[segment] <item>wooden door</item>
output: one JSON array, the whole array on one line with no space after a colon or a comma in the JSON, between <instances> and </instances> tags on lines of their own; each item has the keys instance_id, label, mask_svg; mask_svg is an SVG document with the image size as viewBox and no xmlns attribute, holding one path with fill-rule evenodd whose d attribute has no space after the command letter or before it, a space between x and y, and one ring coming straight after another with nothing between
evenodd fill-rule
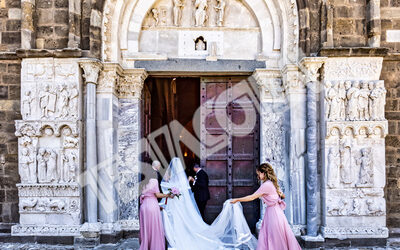
<instances>
[{"instance_id":1,"label":"wooden door","mask_svg":"<svg viewBox=\"0 0 400 250\"><path fill-rule=\"evenodd\" d=\"M148 84L144 84L143 90L142 91L141 112L141 138L146 138L151 132L151 93L149 89ZM141 145L147 147L144 149L142 149L144 153L141 156L141 161L151 163L150 149L150 145L148 144L144 144L146 145Z\"/></svg>"},{"instance_id":2,"label":"wooden door","mask_svg":"<svg viewBox=\"0 0 400 250\"><path fill-rule=\"evenodd\" d=\"M254 99L254 92L249 93L253 88L245 78L201 78L201 85L201 164L209 175L211 199L207 204L206 215L207 222L212 222L222 209L223 203L228 199L252 194L258 187L255 168L259 161L259 117ZM250 227L254 229L255 225L259 218L259 201L242 203L245 216Z\"/></svg>"}]
</instances>

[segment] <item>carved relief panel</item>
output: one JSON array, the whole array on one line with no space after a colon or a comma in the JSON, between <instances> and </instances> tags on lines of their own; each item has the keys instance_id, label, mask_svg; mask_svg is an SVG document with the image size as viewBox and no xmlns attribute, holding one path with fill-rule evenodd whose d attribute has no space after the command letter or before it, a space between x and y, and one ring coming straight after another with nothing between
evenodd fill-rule
<instances>
[{"instance_id":1,"label":"carved relief panel","mask_svg":"<svg viewBox=\"0 0 400 250\"><path fill-rule=\"evenodd\" d=\"M13 227L12 232L18 235L74 235L78 233L78 228L81 222L81 190L78 184L82 167L81 106L81 78L77 60L73 59L63 59L44 58L40 59L24 59L22 63L21 100L21 109L24 120L16 121L16 134L18 138L19 156L19 172L21 183L17 185L19 193L20 224ZM42 225L63 225L62 231L49 226L47 231ZM27 225L37 225L32 227Z\"/></svg>"},{"instance_id":2,"label":"carved relief panel","mask_svg":"<svg viewBox=\"0 0 400 250\"><path fill-rule=\"evenodd\" d=\"M362 237L387 237L388 231L385 223L386 209L383 189L385 185L385 137L388 132L388 125L384 115L386 92L383 81L379 80L380 71L382 62L381 58L328 58L324 66L324 80L321 85L321 91L320 95L321 105L322 137L323 135L322 153L325 184L324 189L325 206L324 210L325 224L322 231L326 238L345 237L353 238Z\"/></svg>"}]
</instances>

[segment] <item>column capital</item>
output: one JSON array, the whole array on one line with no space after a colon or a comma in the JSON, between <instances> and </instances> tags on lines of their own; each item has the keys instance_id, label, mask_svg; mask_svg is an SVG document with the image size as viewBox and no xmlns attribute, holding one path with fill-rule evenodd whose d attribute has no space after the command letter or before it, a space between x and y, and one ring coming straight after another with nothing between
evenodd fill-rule
<instances>
[{"instance_id":1,"label":"column capital","mask_svg":"<svg viewBox=\"0 0 400 250\"><path fill-rule=\"evenodd\" d=\"M319 70L322 66L327 58L325 57L305 57L300 61L299 65L306 78L306 82L315 81L317 81L320 75Z\"/></svg>"},{"instance_id":2,"label":"column capital","mask_svg":"<svg viewBox=\"0 0 400 250\"><path fill-rule=\"evenodd\" d=\"M84 59L78 62L80 66L83 70L84 71L82 76L85 78L85 82L86 84L88 83L97 84L98 82L99 73L102 68L102 66L101 62L95 59Z\"/></svg>"},{"instance_id":3,"label":"column capital","mask_svg":"<svg viewBox=\"0 0 400 250\"><path fill-rule=\"evenodd\" d=\"M119 98L140 99L145 80L148 76L148 74L145 69L132 69L124 71L122 78L117 84L117 92L119 96Z\"/></svg>"},{"instance_id":4,"label":"column capital","mask_svg":"<svg viewBox=\"0 0 400 250\"><path fill-rule=\"evenodd\" d=\"M281 72L283 80L283 84L285 89L285 93L287 94L300 93L304 93L305 91L304 77L297 64L286 64L281 70Z\"/></svg>"},{"instance_id":5,"label":"column capital","mask_svg":"<svg viewBox=\"0 0 400 250\"><path fill-rule=\"evenodd\" d=\"M261 99L275 98L279 98L283 92L284 88L283 90L281 75L279 71L280 70L272 69L256 69L253 74L252 76L256 83L260 91L261 97Z\"/></svg>"}]
</instances>

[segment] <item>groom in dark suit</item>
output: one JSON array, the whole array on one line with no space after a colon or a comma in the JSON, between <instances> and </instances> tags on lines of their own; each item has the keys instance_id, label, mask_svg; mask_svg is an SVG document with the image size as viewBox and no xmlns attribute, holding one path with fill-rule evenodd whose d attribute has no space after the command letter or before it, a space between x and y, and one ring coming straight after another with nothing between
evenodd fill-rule
<instances>
[{"instance_id":1,"label":"groom in dark suit","mask_svg":"<svg viewBox=\"0 0 400 250\"><path fill-rule=\"evenodd\" d=\"M194 194L195 200L199 209L200 213L204 221L204 215L205 209L207 202L210 198L210 193L208 188L209 182L208 176L206 172L197 164L195 164L193 168L195 172L196 173L194 178L190 176L189 178L189 182L192 183L192 190Z\"/></svg>"}]
</instances>

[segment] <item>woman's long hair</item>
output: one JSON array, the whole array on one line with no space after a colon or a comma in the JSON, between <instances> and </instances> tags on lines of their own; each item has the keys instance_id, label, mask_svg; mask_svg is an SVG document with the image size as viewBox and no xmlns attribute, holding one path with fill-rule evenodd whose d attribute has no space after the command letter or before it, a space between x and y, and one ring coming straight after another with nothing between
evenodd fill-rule
<instances>
[{"instance_id":1,"label":"woman's long hair","mask_svg":"<svg viewBox=\"0 0 400 250\"><path fill-rule=\"evenodd\" d=\"M271 164L267 163L263 163L257 167L257 171L261 173L264 173L265 177L264 181L270 180L272 182L276 189L279 196L283 199L285 198L284 194L281 192L276 175L274 170Z\"/></svg>"},{"instance_id":2,"label":"woman's long hair","mask_svg":"<svg viewBox=\"0 0 400 250\"><path fill-rule=\"evenodd\" d=\"M151 179L157 179L157 172L152 168L151 164L143 164L142 166L140 178L140 188L141 192L143 191Z\"/></svg>"}]
</instances>

